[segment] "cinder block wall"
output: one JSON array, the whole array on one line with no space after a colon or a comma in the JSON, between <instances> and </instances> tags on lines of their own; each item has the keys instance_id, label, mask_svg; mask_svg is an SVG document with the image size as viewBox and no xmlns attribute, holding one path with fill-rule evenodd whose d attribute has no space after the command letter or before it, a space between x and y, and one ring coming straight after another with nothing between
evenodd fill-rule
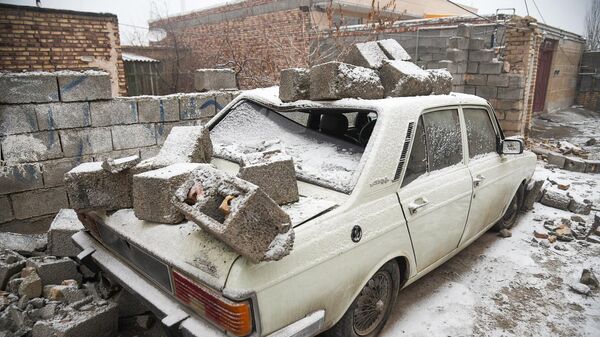
<instances>
[{"instance_id":1,"label":"cinder block wall","mask_svg":"<svg viewBox=\"0 0 600 337\"><path fill-rule=\"evenodd\" d=\"M117 158L136 154L146 158L155 155L173 126L182 125L196 125L204 123L237 95L237 91L218 91L160 96L120 97L111 98L110 81L108 74L93 72L81 73L69 72L51 73L25 73L0 75L0 151L0 228L6 225L18 226L19 224L38 220L47 222L60 208L69 208L69 202L63 183L64 173L82 162L103 160L107 158Z\"/></svg>"},{"instance_id":2,"label":"cinder block wall","mask_svg":"<svg viewBox=\"0 0 600 337\"><path fill-rule=\"evenodd\" d=\"M584 52L581 63L581 71L578 78L578 89L576 101L578 105L581 105L590 110L600 112L600 51L595 51L591 52Z\"/></svg>"}]
</instances>

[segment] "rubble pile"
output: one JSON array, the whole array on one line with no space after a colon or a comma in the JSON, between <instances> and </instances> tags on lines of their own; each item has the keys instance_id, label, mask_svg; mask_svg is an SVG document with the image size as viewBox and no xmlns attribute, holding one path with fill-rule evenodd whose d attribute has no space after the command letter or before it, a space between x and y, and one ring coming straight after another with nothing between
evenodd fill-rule
<instances>
[{"instance_id":1,"label":"rubble pile","mask_svg":"<svg viewBox=\"0 0 600 337\"><path fill-rule=\"evenodd\" d=\"M318 100L333 100L345 98L377 99L389 96L393 97L449 94L452 88L452 76L447 70L443 69L424 70L410 61L410 57L401 45L394 39L389 39L355 44L351 47L343 62L333 61L313 66L309 69L299 68L285 69L281 71L279 91L279 96L282 101L287 102L305 99Z\"/></svg>"},{"instance_id":2,"label":"rubble pile","mask_svg":"<svg viewBox=\"0 0 600 337\"><path fill-rule=\"evenodd\" d=\"M529 142L533 152L547 161L548 165L561 169L575 172L588 173L600 173L600 160L592 157L590 152L584 148L594 146L597 142L595 138L591 138L579 146L575 145L567 141L559 141L555 143L542 142L531 140Z\"/></svg>"}]
</instances>

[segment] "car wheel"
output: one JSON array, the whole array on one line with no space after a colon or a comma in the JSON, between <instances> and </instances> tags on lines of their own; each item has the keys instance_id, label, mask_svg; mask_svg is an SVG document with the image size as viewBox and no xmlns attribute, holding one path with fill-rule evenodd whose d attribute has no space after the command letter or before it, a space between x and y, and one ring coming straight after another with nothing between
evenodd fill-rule
<instances>
[{"instance_id":1,"label":"car wheel","mask_svg":"<svg viewBox=\"0 0 600 337\"><path fill-rule=\"evenodd\" d=\"M378 335L386 323L395 304L400 284L400 273L398 265L395 261L389 261L376 272L367 283L344 315L336 325L324 334L325 336L336 337L356 337L361 336L374 337Z\"/></svg>"},{"instance_id":2,"label":"car wheel","mask_svg":"<svg viewBox=\"0 0 600 337\"><path fill-rule=\"evenodd\" d=\"M524 195L524 189L523 185L521 185L512 199L505 213L501 219L494 225L494 229L498 231L505 229L509 229L514 226L518 218L522 203Z\"/></svg>"}]
</instances>

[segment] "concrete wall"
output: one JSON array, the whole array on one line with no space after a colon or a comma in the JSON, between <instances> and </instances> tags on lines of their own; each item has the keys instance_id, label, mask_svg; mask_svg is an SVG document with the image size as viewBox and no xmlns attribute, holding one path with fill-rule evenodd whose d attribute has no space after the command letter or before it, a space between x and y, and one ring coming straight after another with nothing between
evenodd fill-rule
<instances>
[{"instance_id":1,"label":"concrete wall","mask_svg":"<svg viewBox=\"0 0 600 337\"><path fill-rule=\"evenodd\" d=\"M575 101L577 93L577 79L579 72L579 63L585 46L582 41L575 41L567 39L559 39L556 48L553 53L553 57L548 85L544 110L550 112L571 106Z\"/></svg>"},{"instance_id":2,"label":"concrete wall","mask_svg":"<svg viewBox=\"0 0 600 337\"><path fill-rule=\"evenodd\" d=\"M108 72L111 76L111 85L113 96L126 95L124 68L121 56L118 21L116 15L103 13L92 13L0 4L0 69L10 71L53 71L69 69L98 69Z\"/></svg>"},{"instance_id":3,"label":"concrete wall","mask_svg":"<svg viewBox=\"0 0 600 337\"><path fill-rule=\"evenodd\" d=\"M46 221L61 208L69 208L69 202L63 183L64 173L82 162L103 160L107 158L117 158L136 154L145 159L156 154L172 127L178 125L196 125L209 119L236 95L236 91L181 94L167 96L111 97L110 80L107 74L88 73L74 76L72 72L46 74L33 73L0 76L0 92L16 94L0 96L0 224L0 228L37 220Z\"/></svg>"},{"instance_id":4,"label":"concrete wall","mask_svg":"<svg viewBox=\"0 0 600 337\"><path fill-rule=\"evenodd\" d=\"M581 64L581 71L578 80L578 89L576 101L578 105L581 105L590 110L600 112L600 51L588 51L583 54Z\"/></svg>"}]
</instances>

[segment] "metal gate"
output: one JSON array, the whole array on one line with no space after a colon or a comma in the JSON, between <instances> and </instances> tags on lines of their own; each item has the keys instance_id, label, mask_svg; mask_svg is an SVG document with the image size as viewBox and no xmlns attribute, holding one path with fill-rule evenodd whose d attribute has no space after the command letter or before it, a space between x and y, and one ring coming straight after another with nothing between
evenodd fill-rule
<instances>
[{"instance_id":1,"label":"metal gate","mask_svg":"<svg viewBox=\"0 0 600 337\"><path fill-rule=\"evenodd\" d=\"M557 41L555 40L546 39L541 43L538 61L538 67L537 71L533 105L533 112L540 112L544 110L548 84L553 56L554 49Z\"/></svg>"}]
</instances>

